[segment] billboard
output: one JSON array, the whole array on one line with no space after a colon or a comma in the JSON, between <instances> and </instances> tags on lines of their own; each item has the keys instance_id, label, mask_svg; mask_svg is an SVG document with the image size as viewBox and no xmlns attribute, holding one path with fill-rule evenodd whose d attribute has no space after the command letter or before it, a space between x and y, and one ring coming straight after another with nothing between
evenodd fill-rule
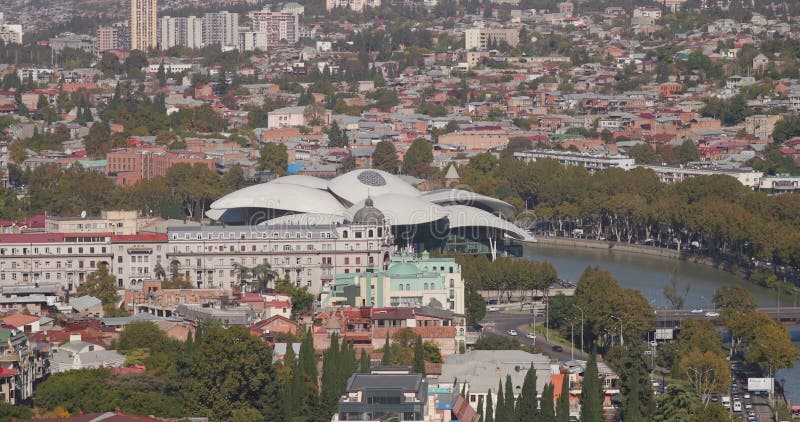
<instances>
[{"instance_id":1,"label":"billboard","mask_svg":"<svg viewBox=\"0 0 800 422\"><path fill-rule=\"evenodd\" d=\"M655 340L665 340L669 341L674 339L674 329L670 328L665 328L667 329L656 329L655 332Z\"/></svg>"},{"instance_id":2,"label":"billboard","mask_svg":"<svg viewBox=\"0 0 800 422\"><path fill-rule=\"evenodd\" d=\"M772 391L774 382L774 378L748 378L748 383L747 385L748 391Z\"/></svg>"}]
</instances>

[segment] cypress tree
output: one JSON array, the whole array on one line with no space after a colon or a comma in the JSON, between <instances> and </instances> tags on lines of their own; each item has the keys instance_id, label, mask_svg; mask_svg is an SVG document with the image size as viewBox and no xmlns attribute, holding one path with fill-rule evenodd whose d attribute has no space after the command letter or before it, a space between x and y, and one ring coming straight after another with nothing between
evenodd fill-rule
<instances>
[{"instance_id":1,"label":"cypress tree","mask_svg":"<svg viewBox=\"0 0 800 422\"><path fill-rule=\"evenodd\" d=\"M285 366L291 367L295 367L295 361L296 357L291 339L286 342L286 350L283 361Z\"/></svg>"},{"instance_id":2,"label":"cypress tree","mask_svg":"<svg viewBox=\"0 0 800 422\"><path fill-rule=\"evenodd\" d=\"M385 343L383 349L383 356L381 362L382 365L391 365L392 363L391 348L389 337L389 333L387 329Z\"/></svg>"},{"instance_id":3,"label":"cypress tree","mask_svg":"<svg viewBox=\"0 0 800 422\"><path fill-rule=\"evenodd\" d=\"M563 376L563 380L561 388L561 393L557 400L556 407L556 422L570 422L569 405L569 374L565 373Z\"/></svg>"},{"instance_id":4,"label":"cypress tree","mask_svg":"<svg viewBox=\"0 0 800 422\"><path fill-rule=\"evenodd\" d=\"M477 408L477 412L479 416L478 422L482 422L484 418L484 409L483 411L484 404L483 395L480 395L478 398Z\"/></svg>"},{"instance_id":5,"label":"cypress tree","mask_svg":"<svg viewBox=\"0 0 800 422\"><path fill-rule=\"evenodd\" d=\"M507 374L505 385L505 396L504 400L505 414L509 421L511 421L515 415L515 402L513 385L511 379L511 375Z\"/></svg>"},{"instance_id":6,"label":"cypress tree","mask_svg":"<svg viewBox=\"0 0 800 422\"><path fill-rule=\"evenodd\" d=\"M517 405L515 409L515 418L517 422L526 422L532 420L536 420L539 416L538 402L537 379L535 368L531 367L527 372L525 377L520 396L517 401Z\"/></svg>"},{"instance_id":7,"label":"cypress tree","mask_svg":"<svg viewBox=\"0 0 800 422\"><path fill-rule=\"evenodd\" d=\"M419 374L425 375L424 355L423 348L422 339L420 335L418 335L417 340L414 347L413 364L412 371Z\"/></svg>"},{"instance_id":8,"label":"cypress tree","mask_svg":"<svg viewBox=\"0 0 800 422\"><path fill-rule=\"evenodd\" d=\"M649 372L644 361L641 357L644 351L640 344L634 342L627 346L622 368L620 372L622 384L621 392L623 397L622 414L625 421L633 422L646 420L646 416L655 412L655 402L649 380Z\"/></svg>"},{"instance_id":9,"label":"cypress tree","mask_svg":"<svg viewBox=\"0 0 800 422\"><path fill-rule=\"evenodd\" d=\"M369 373L370 371L371 364L369 355L367 354L365 349L362 349L361 353L360 362L359 372L362 373Z\"/></svg>"},{"instance_id":10,"label":"cypress tree","mask_svg":"<svg viewBox=\"0 0 800 422\"><path fill-rule=\"evenodd\" d=\"M285 406L287 420L290 420L296 417L306 417L308 408L306 405L308 395L307 386L303 370L300 366L295 366L292 372L292 377L290 381L289 388L287 388L287 397L285 398L286 408ZM303 353L301 352L300 356L302 360Z\"/></svg>"},{"instance_id":11,"label":"cypress tree","mask_svg":"<svg viewBox=\"0 0 800 422\"><path fill-rule=\"evenodd\" d=\"M602 421L602 412L603 392L600 383L599 374L597 366L597 362L596 351L593 349L588 362L584 373L581 398L581 420L584 422L598 422Z\"/></svg>"},{"instance_id":12,"label":"cypress tree","mask_svg":"<svg viewBox=\"0 0 800 422\"><path fill-rule=\"evenodd\" d=\"M495 420L499 422L508 420L507 417L505 402L504 401L505 397L503 391L503 385L502 380L500 380L498 386L497 398L497 402L495 408Z\"/></svg>"},{"instance_id":13,"label":"cypress tree","mask_svg":"<svg viewBox=\"0 0 800 422\"><path fill-rule=\"evenodd\" d=\"M484 421L487 422L494 422L494 412L492 392L490 388L487 394L487 398L486 405Z\"/></svg>"},{"instance_id":14,"label":"cypress tree","mask_svg":"<svg viewBox=\"0 0 800 422\"><path fill-rule=\"evenodd\" d=\"M540 420L544 422L555 422L554 395L554 388L552 384L548 383L543 390L541 402L541 415Z\"/></svg>"}]
</instances>

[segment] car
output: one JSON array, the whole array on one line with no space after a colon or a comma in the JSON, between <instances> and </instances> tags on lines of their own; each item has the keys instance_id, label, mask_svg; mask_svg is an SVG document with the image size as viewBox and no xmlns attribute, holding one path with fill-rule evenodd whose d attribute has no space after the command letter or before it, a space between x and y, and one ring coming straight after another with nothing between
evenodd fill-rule
<instances>
[{"instance_id":1,"label":"car","mask_svg":"<svg viewBox=\"0 0 800 422\"><path fill-rule=\"evenodd\" d=\"M752 404L748 403L746 404L745 405L745 409L750 410L754 409L753 408Z\"/></svg>"},{"instance_id":2,"label":"car","mask_svg":"<svg viewBox=\"0 0 800 422\"><path fill-rule=\"evenodd\" d=\"M749 400L751 397L749 393L744 393L743 398Z\"/></svg>"},{"instance_id":3,"label":"car","mask_svg":"<svg viewBox=\"0 0 800 422\"><path fill-rule=\"evenodd\" d=\"M536 337L536 334L531 332L526 334L526 337L530 339L534 339L535 341Z\"/></svg>"},{"instance_id":4,"label":"car","mask_svg":"<svg viewBox=\"0 0 800 422\"><path fill-rule=\"evenodd\" d=\"M714 317L718 317L721 315L717 312L708 312L704 315L707 317L716 318Z\"/></svg>"},{"instance_id":5,"label":"car","mask_svg":"<svg viewBox=\"0 0 800 422\"><path fill-rule=\"evenodd\" d=\"M517 336L518 334L517 330L511 329L506 332L511 336Z\"/></svg>"},{"instance_id":6,"label":"car","mask_svg":"<svg viewBox=\"0 0 800 422\"><path fill-rule=\"evenodd\" d=\"M499 311L499 308L496 306L491 306L486 309L490 312L495 312Z\"/></svg>"},{"instance_id":7,"label":"car","mask_svg":"<svg viewBox=\"0 0 800 422\"><path fill-rule=\"evenodd\" d=\"M558 352L563 352L563 347L559 345L553 345L552 348L553 351Z\"/></svg>"},{"instance_id":8,"label":"car","mask_svg":"<svg viewBox=\"0 0 800 422\"><path fill-rule=\"evenodd\" d=\"M691 312L693 314L701 314L703 313L703 309L699 308L694 308L696 309L692 309Z\"/></svg>"}]
</instances>

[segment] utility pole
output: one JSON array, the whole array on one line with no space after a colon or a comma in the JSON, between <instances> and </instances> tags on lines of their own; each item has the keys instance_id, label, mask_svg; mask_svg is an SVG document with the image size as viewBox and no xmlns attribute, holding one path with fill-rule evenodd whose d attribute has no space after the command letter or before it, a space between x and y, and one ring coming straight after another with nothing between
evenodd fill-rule
<instances>
[{"instance_id":1,"label":"utility pole","mask_svg":"<svg viewBox=\"0 0 800 422\"><path fill-rule=\"evenodd\" d=\"M585 354L586 350L584 347L584 311L582 308L575 304L573 304L574 307L578 309L581 313L581 349Z\"/></svg>"}]
</instances>

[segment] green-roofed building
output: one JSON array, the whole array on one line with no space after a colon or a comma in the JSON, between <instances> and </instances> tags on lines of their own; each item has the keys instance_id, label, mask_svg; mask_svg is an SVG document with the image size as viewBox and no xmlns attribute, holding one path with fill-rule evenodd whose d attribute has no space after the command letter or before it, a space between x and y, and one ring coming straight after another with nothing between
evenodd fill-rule
<instances>
[{"instance_id":1,"label":"green-roofed building","mask_svg":"<svg viewBox=\"0 0 800 422\"><path fill-rule=\"evenodd\" d=\"M461 268L452 257L432 258L426 251L418 256L402 254L393 257L386 271L374 272L337 274L334 280L329 286L323 287L321 298L322 306L327 308L341 306L360 307L364 306L381 307L413 307L428 306L441 308L463 315L464 311L464 285L461 275Z\"/></svg>"}]
</instances>

